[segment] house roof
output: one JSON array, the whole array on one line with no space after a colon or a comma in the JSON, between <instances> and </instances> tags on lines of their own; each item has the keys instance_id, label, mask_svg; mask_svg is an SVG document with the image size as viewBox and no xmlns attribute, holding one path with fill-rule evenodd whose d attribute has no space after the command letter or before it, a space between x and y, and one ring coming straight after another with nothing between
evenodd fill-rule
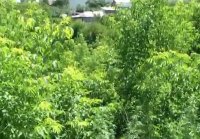
<instances>
[{"instance_id":1,"label":"house roof","mask_svg":"<svg viewBox=\"0 0 200 139\"><path fill-rule=\"evenodd\" d=\"M72 18L86 18L98 16L102 17L104 15L103 11L86 11L82 13L80 13L77 15L72 16Z\"/></svg>"}]
</instances>

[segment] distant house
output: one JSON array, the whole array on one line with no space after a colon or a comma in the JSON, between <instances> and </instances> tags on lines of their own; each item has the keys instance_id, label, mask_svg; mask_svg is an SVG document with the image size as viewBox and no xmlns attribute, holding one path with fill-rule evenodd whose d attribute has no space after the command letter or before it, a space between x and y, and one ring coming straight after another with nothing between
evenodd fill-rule
<instances>
[{"instance_id":1,"label":"distant house","mask_svg":"<svg viewBox=\"0 0 200 139\"><path fill-rule=\"evenodd\" d=\"M104 15L103 11L86 11L82 13L77 13L77 15L73 15L71 16L73 20L74 18L75 20L78 19L86 22L90 22L94 21L96 17L100 17L104 16Z\"/></svg>"},{"instance_id":2,"label":"distant house","mask_svg":"<svg viewBox=\"0 0 200 139\"><path fill-rule=\"evenodd\" d=\"M114 7L101 7L102 10L105 15L107 14L111 14L116 13L116 11Z\"/></svg>"},{"instance_id":3,"label":"distant house","mask_svg":"<svg viewBox=\"0 0 200 139\"><path fill-rule=\"evenodd\" d=\"M108 14L112 14L116 12L115 8L113 7L102 7L100 11L87 11L80 13L75 13L77 14L70 16L73 17L71 18L75 20L78 19L86 22L90 22L94 21L97 17L102 17Z\"/></svg>"},{"instance_id":4,"label":"distant house","mask_svg":"<svg viewBox=\"0 0 200 139\"><path fill-rule=\"evenodd\" d=\"M78 19L83 21L88 22L94 21L96 17L101 17L108 14L112 14L116 13L116 9L115 7L123 8L127 8L131 7L131 0L113 0L112 4L110 5L112 6L106 7L101 7L101 10L99 11L87 11L80 13L76 13L76 14L71 16L74 20Z\"/></svg>"}]
</instances>

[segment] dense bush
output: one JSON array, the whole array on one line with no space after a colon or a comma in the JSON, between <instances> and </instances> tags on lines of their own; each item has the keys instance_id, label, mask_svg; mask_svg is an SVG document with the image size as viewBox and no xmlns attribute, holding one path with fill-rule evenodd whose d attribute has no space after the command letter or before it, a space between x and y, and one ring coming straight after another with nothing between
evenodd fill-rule
<instances>
[{"instance_id":1,"label":"dense bush","mask_svg":"<svg viewBox=\"0 0 200 139\"><path fill-rule=\"evenodd\" d=\"M71 26L72 26L72 27L74 31L74 33L73 38L77 38L81 33L83 35L88 44L90 44L94 43L98 41L98 38L103 38L108 33L107 30L106 26L103 25L103 24L96 22L86 23L80 20L76 20L78 21L74 21Z\"/></svg>"},{"instance_id":2,"label":"dense bush","mask_svg":"<svg viewBox=\"0 0 200 139\"><path fill-rule=\"evenodd\" d=\"M86 25L84 24L86 23L81 20L77 20L75 21L71 24L71 28L72 27L74 31L73 36L73 38L78 38L80 34L81 34L83 29L84 29Z\"/></svg>"},{"instance_id":3,"label":"dense bush","mask_svg":"<svg viewBox=\"0 0 200 139\"><path fill-rule=\"evenodd\" d=\"M88 25L84 28L83 33L87 42L90 44L96 41L98 37L102 37L106 32L106 27L99 23L95 22L94 23L86 24Z\"/></svg>"}]
</instances>

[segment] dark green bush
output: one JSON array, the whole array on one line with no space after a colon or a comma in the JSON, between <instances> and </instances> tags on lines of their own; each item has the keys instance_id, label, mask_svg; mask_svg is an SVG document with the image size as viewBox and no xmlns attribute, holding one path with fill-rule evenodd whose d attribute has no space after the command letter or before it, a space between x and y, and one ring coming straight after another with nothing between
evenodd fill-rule
<instances>
[{"instance_id":1,"label":"dark green bush","mask_svg":"<svg viewBox=\"0 0 200 139\"><path fill-rule=\"evenodd\" d=\"M84 22L80 20L75 20L77 21L73 21L71 25L71 27L72 27L74 31L73 38L77 38L82 32L82 31L85 27L86 26Z\"/></svg>"},{"instance_id":2,"label":"dark green bush","mask_svg":"<svg viewBox=\"0 0 200 139\"><path fill-rule=\"evenodd\" d=\"M85 28L83 29L82 33L83 33L86 40L89 44L91 44L95 42L96 42L97 38L100 37L100 38L103 37L106 32L106 27L101 24L97 22L93 22L88 24L87 24Z\"/></svg>"}]
</instances>

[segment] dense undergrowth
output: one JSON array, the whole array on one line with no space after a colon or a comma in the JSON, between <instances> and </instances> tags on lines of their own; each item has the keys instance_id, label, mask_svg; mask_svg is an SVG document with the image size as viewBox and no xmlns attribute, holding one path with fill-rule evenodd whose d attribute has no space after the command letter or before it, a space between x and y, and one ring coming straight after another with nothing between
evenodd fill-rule
<instances>
[{"instance_id":1,"label":"dense undergrowth","mask_svg":"<svg viewBox=\"0 0 200 139\"><path fill-rule=\"evenodd\" d=\"M198 139L200 135L200 65L199 42L199 3L194 1L186 4L179 2L172 6L161 0L134 0L134 6L130 9L121 10L115 15L105 17L102 22L86 24L72 21L69 17L63 18L55 22L49 14L38 4L32 3L24 8L10 1L0 0L0 115L0 139L89 139L112 139L116 138L133 139L181 138L186 139Z\"/></svg>"}]
</instances>

